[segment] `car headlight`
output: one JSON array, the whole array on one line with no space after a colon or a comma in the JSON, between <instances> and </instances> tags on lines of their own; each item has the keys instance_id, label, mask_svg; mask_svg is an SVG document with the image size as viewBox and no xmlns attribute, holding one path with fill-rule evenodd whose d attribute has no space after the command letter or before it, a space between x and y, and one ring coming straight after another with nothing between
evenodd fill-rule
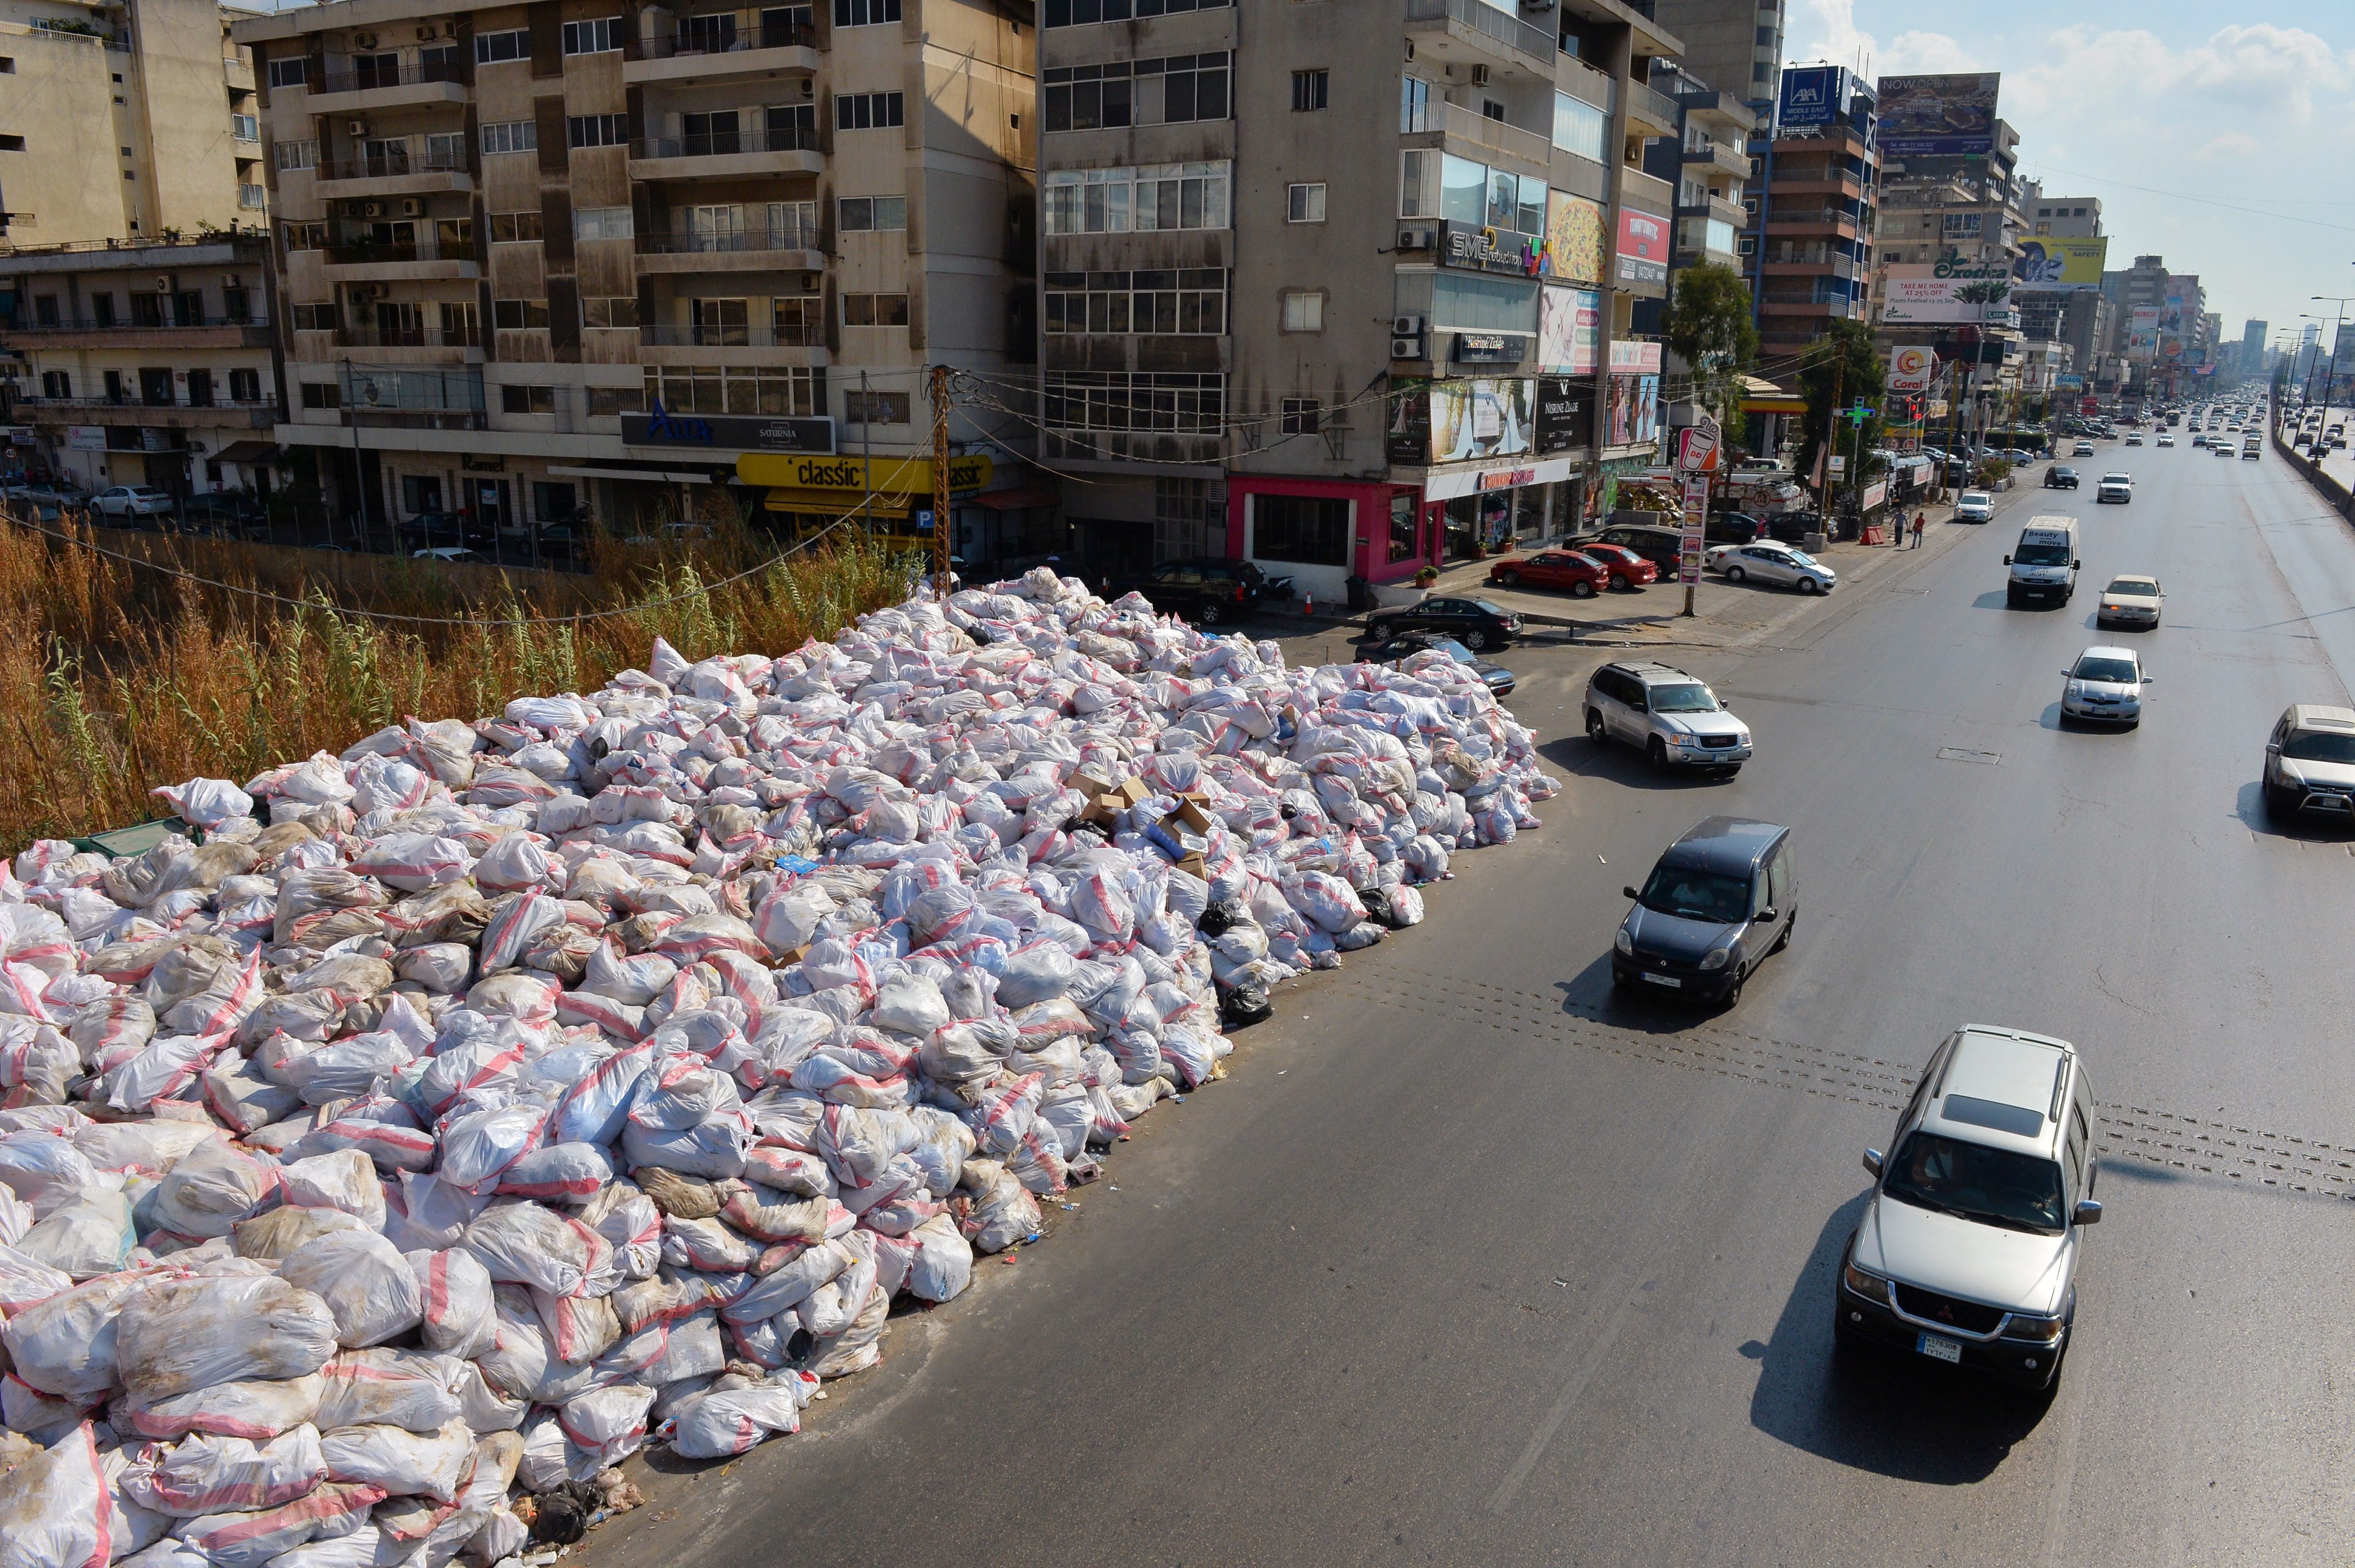
<instances>
[{"instance_id":1,"label":"car headlight","mask_svg":"<svg viewBox=\"0 0 2355 1568\"><path fill-rule=\"evenodd\" d=\"M1860 1269L1850 1261L1842 1265L1842 1284L1849 1292L1869 1301L1884 1306L1891 1305L1889 1284L1887 1280Z\"/></svg>"},{"instance_id":2,"label":"car headlight","mask_svg":"<svg viewBox=\"0 0 2355 1568\"><path fill-rule=\"evenodd\" d=\"M1719 948L1710 951L1700 962L1699 968L1704 971L1711 971L1721 968L1727 962L1730 956L1730 948Z\"/></svg>"},{"instance_id":3,"label":"car headlight","mask_svg":"<svg viewBox=\"0 0 2355 1568\"><path fill-rule=\"evenodd\" d=\"M1632 955L1634 948L1632 938L1624 924L1617 932L1614 938L1614 946L1617 952L1623 955Z\"/></svg>"},{"instance_id":4,"label":"car headlight","mask_svg":"<svg viewBox=\"0 0 2355 1568\"><path fill-rule=\"evenodd\" d=\"M2002 1338L2050 1345L2057 1342L2065 1331L2067 1322L2061 1316L2046 1317L2012 1314L2002 1329Z\"/></svg>"}]
</instances>

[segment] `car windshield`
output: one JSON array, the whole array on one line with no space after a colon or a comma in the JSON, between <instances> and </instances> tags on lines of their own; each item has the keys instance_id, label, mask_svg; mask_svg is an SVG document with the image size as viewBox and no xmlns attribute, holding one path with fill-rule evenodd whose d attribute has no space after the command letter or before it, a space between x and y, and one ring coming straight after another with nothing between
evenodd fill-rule
<instances>
[{"instance_id":1,"label":"car windshield","mask_svg":"<svg viewBox=\"0 0 2355 1568\"><path fill-rule=\"evenodd\" d=\"M1663 865L1657 868L1643 889L1638 901L1644 908L1661 913L1725 924L1745 920L1749 912L1751 891L1748 879L1703 870Z\"/></svg>"},{"instance_id":2,"label":"car windshield","mask_svg":"<svg viewBox=\"0 0 2355 1568\"><path fill-rule=\"evenodd\" d=\"M2120 596L2155 596L2158 591L2158 584L2153 581L2145 579L2121 578L2113 581L2105 591L2106 594Z\"/></svg>"},{"instance_id":3,"label":"car windshield","mask_svg":"<svg viewBox=\"0 0 2355 1568\"><path fill-rule=\"evenodd\" d=\"M1911 1135L1889 1170L1882 1190L1906 1204L2018 1230L2054 1234L2063 1229L2062 1184L2058 1166L2049 1158L1966 1142L1923 1130Z\"/></svg>"},{"instance_id":4,"label":"car windshield","mask_svg":"<svg viewBox=\"0 0 2355 1568\"><path fill-rule=\"evenodd\" d=\"M1987 493L1976 491L1966 491L1961 497L1962 504L1967 506L1984 506L1989 503L1990 498Z\"/></svg>"},{"instance_id":5,"label":"car windshield","mask_svg":"<svg viewBox=\"0 0 2355 1568\"><path fill-rule=\"evenodd\" d=\"M2136 684L2138 678L2134 662L2129 659L2104 656L2085 656L2078 661L2073 678L2083 681L2118 684Z\"/></svg>"},{"instance_id":6,"label":"car windshield","mask_svg":"<svg viewBox=\"0 0 2355 1568\"><path fill-rule=\"evenodd\" d=\"M2338 763L2355 763L2355 733L2310 731L2294 733L2283 746L2282 754L2286 759Z\"/></svg>"},{"instance_id":7,"label":"car windshield","mask_svg":"<svg viewBox=\"0 0 2355 1568\"><path fill-rule=\"evenodd\" d=\"M2014 559L2016 564L2030 566L2051 566L2065 565L2069 560L2068 547L2062 543L2023 543L2016 548Z\"/></svg>"},{"instance_id":8,"label":"car windshield","mask_svg":"<svg viewBox=\"0 0 2355 1568\"><path fill-rule=\"evenodd\" d=\"M1781 553L1788 560L1801 565L1811 566L1817 564L1812 557L1796 548L1786 547Z\"/></svg>"},{"instance_id":9,"label":"car windshield","mask_svg":"<svg viewBox=\"0 0 2355 1568\"><path fill-rule=\"evenodd\" d=\"M1666 713L1714 712L1719 706L1709 688L1698 682L1652 686L1647 692L1651 711Z\"/></svg>"}]
</instances>

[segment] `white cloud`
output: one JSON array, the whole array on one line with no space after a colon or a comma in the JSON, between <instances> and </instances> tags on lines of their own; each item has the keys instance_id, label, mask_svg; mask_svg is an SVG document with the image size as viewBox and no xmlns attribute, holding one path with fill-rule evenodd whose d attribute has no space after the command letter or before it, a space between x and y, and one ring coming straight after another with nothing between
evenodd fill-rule
<instances>
[{"instance_id":1,"label":"white cloud","mask_svg":"<svg viewBox=\"0 0 2355 1568\"><path fill-rule=\"evenodd\" d=\"M1856 0L1807 0L1807 8L1814 19L1812 36L1791 52L1794 59L1822 59L1859 69L1865 76L1984 70L1989 69L1973 51L1949 34L1915 30L1900 33L1885 51L1875 35L1859 26L1854 16Z\"/></svg>"}]
</instances>

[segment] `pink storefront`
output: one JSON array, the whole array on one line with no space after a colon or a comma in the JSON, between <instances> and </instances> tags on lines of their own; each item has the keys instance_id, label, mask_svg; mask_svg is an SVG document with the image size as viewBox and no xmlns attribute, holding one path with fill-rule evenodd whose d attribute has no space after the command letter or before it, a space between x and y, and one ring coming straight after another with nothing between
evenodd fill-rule
<instances>
[{"instance_id":1,"label":"pink storefront","mask_svg":"<svg viewBox=\"0 0 2355 1568\"><path fill-rule=\"evenodd\" d=\"M1232 476L1229 480L1227 555L1253 561L1271 575L1290 575L1299 593L1338 605L1346 598L1348 579L1355 575L1376 586L1410 581L1423 566L1438 564L1444 542L1444 505L1423 506L1419 488L1384 483Z\"/></svg>"}]
</instances>

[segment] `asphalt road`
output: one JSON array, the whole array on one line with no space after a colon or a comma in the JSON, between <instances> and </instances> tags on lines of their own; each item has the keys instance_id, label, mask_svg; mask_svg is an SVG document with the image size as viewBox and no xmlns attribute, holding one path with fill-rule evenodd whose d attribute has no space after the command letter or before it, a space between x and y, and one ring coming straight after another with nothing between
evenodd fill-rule
<instances>
[{"instance_id":1,"label":"asphalt road","mask_svg":"<svg viewBox=\"0 0 2355 1568\"><path fill-rule=\"evenodd\" d=\"M883 1369L836 1387L802 1434L723 1468L651 1476L654 1507L609 1524L584 1549L597 1564L1092 1561L1127 1563L2287 1563L2340 1562L2355 1531L2355 1335L2344 1281L2355 1274L2355 985L2338 952L2355 880L2355 834L2269 828L2254 784L2264 731L2288 700L2346 701L2355 662L2355 541L2286 467L2179 449L2103 452L2140 481L2131 507L2097 507L2091 492L2018 491L1989 528L1957 527L1844 594L1776 616L1740 645L1690 656L1757 731L1761 757L1730 784L1655 780L1631 752L1592 750L1575 709L1593 650L1518 650L1518 709L1571 785L1517 847L1463 857L1429 923L1282 993L1278 1019L1243 1036L1228 1080L1148 1117L1043 1245L983 1266L967 1297L894 1324ZM2052 1031L2079 1042L2103 1107L2105 1222L2091 1236L2073 1354L2056 1397L2024 1398L1911 1360L1831 1360L1830 1275L1867 1188L1859 1151L1883 1141L1914 1072L1945 1030L1974 1019ZM1728 1016L1614 999L1604 962L1626 883L1683 827L1717 810L1790 822L1800 851L1798 934ZM2137 637L2158 682L2141 729L2114 735L2059 728L2060 668L2088 642L2098 586L2123 571L2156 572L2169 592L2164 628ZM2084 590L2067 609L2007 611L2000 558L2029 513L2083 518Z\"/></svg>"}]
</instances>

